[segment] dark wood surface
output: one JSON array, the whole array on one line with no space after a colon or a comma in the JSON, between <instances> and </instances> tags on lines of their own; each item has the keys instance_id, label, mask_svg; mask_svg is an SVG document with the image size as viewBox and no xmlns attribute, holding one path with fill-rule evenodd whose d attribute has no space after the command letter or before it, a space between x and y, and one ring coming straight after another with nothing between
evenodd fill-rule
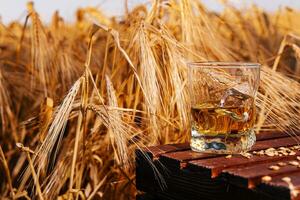
<instances>
[{"instance_id":1,"label":"dark wood surface","mask_svg":"<svg viewBox=\"0 0 300 200\"><path fill-rule=\"evenodd\" d=\"M300 154L299 149L294 149L291 155L272 156L262 155L255 155L253 151L265 150L272 147L278 149L281 147L293 147L298 145L298 140L285 133L275 132L271 132L258 134L256 143L250 152L251 156L250 158L240 155L234 155L230 158L226 158L224 155L206 154L191 151L188 143L182 144L172 144L150 147L136 151L136 180L137 188L153 199L167 199L171 200L188 199L198 199L202 200L209 199L249 199L280 200L291 199L295 200L300 199L300 166L295 166L295 162L298 162L297 158ZM265 176L270 176L271 180L266 182L261 179ZM271 165L280 167L280 170L273 170L269 168ZM285 162L286 166L279 166L278 162ZM294 165L290 164L292 160Z\"/></svg>"}]
</instances>

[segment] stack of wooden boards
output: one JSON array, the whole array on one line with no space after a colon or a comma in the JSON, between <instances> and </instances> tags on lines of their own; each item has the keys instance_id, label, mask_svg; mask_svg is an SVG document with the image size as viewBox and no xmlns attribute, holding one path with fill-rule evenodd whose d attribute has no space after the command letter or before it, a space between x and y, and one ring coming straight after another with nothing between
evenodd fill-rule
<instances>
[{"instance_id":1,"label":"stack of wooden boards","mask_svg":"<svg viewBox=\"0 0 300 200\"><path fill-rule=\"evenodd\" d=\"M300 147L297 137L291 137L285 133L274 132L274 133L267 132L258 134L256 144L248 154L227 156L223 155L205 154L191 151L188 143L184 144L170 144L150 147L141 149L136 151L136 182L138 190L142 191L142 194L137 196L137 199L144 200L148 199L167 200L191 200L195 199L204 200L228 199L232 200L239 199L271 200L300 199Z\"/></svg>"}]
</instances>

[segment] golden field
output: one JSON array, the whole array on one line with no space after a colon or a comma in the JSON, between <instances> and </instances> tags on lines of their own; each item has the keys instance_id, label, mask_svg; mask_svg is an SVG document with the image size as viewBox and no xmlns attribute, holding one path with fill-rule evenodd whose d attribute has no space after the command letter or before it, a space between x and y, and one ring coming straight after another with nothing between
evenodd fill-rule
<instances>
[{"instance_id":1,"label":"golden field","mask_svg":"<svg viewBox=\"0 0 300 200\"><path fill-rule=\"evenodd\" d=\"M239 10L224 2L225 8L221 14L207 10L199 1L185 0L175 0L163 1L157 0L152 2L151 10L144 5L140 5L125 13L122 18L107 17L98 9L91 7L79 9L76 14L76 21L72 24L64 22L58 12L54 13L50 24L43 24L32 3L27 4L27 17L22 22L0 23L0 193L2 199L134 199L136 194L134 168L134 152L136 148L158 144L186 142L189 138L189 98L186 86L186 61L236 61L257 62L262 64L260 86L256 104L258 112L256 124L256 132L280 130L292 135L300 129L300 118L299 112L300 102L300 67L299 63L300 55L300 12L289 8L282 8L275 13L267 13L254 5L246 10Z\"/></svg>"}]
</instances>

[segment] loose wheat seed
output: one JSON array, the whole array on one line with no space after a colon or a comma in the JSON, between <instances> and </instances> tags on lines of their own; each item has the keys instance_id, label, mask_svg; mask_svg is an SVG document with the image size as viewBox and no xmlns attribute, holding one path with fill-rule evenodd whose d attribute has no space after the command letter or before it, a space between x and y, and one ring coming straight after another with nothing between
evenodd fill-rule
<instances>
[{"instance_id":1,"label":"loose wheat seed","mask_svg":"<svg viewBox=\"0 0 300 200\"><path fill-rule=\"evenodd\" d=\"M297 154L293 151L292 151L288 154L291 155L295 155Z\"/></svg>"},{"instance_id":2,"label":"loose wheat seed","mask_svg":"<svg viewBox=\"0 0 300 200\"><path fill-rule=\"evenodd\" d=\"M286 166L288 164L284 162L280 162L278 163L277 164L277 165L283 167L281 166Z\"/></svg>"},{"instance_id":3,"label":"loose wheat seed","mask_svg":"<svg viewBox=\"0 0 300 200\"><path fill-rule=\"evenodd\" d=\"M272 179L272 177L268 176L263 176L262 178L262 182L270 182Z\"/></svg>"},{"instance_id":4,"label":"loose wheat seed","mask_svg":"<svg viewBox=\"0 0 300 200\"><path fill-rule=\"evenodd\" d=\"M280 169L280 167L275 165L273 165L269 167L269 169L274 170L276 171Z\"/></svg>"},{"instance_id":5,"label":"loose wheat seed","mask_svg":"<svg viewBox=\"0 0 300 200\"><path fill-rule=\"evenodd\" d=\"M298 166L299 164L299 162L297 161L290 161L289 164L294 166Z\"/></svg>"},{"instance_id":6,"label":"loose wheat seed","mask_svg":"<svg viewBox=\"0 0 300 200\"><path fill-rule=\"evenodd\" d=\"M282 180L286 182L291 182L291 178L289 177L283 177Z\"/></svg>"}]
</instances>

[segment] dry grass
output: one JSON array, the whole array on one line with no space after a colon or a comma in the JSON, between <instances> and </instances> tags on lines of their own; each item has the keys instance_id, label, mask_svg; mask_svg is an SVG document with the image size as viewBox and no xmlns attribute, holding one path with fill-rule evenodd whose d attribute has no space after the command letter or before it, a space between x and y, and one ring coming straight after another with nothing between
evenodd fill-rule
<instances>
[{"instance_id":1,"label":"dry grass","mask_svg":"<svg viewBox=\"0 0 300 200\"><path fill-rule=\"evenodd\" d=\"M46 25L41 22L33 4L28 3L28 15L24 23L14 22L7 25L0 23L0 158L1 162L0 193L2 198L77 199L131 199L136 194L133 163L135 149L150 145L188 141L189 131L188 95L186 89L186 61L212 60L229 61L246 61L262 63L261 82L257 102L258 110L257 131L262 130L266 131L281 130L293 135L300 130L299 106L300 92L299 76L300 32L298 18L300 14L290 8L284 8L273 14L269 14L254 6L242 12L228 5L222 14L209 11L198 1L184 0L175 0L163 1L155 0L150 10L141 5L126 13L121 19L107 18L97 9L89 7L77 10L77 21L72 24L65 23L58 12L54 13L51 24ZM16 143L25 153L19 152ZM164 182L160 180L162 187Z\"/></svg>"}]
</instances>

